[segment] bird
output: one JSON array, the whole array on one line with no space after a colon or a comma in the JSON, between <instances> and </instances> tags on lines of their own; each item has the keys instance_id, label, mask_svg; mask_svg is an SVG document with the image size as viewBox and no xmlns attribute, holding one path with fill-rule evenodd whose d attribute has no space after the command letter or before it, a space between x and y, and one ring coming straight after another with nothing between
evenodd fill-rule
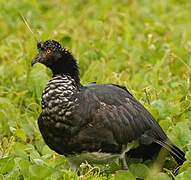
<instances>
[{"instance_id":1,"label":"bird","mask_svg":"<svg viewBox=\"0 0 191 180\"><path fill-rule=\"evenodd\" d=\"M185 153L172 143L158 123L143 105L130 93L126 87L110 83L98 83L94 82L82 85L80 81L80 77L78 65L76 60L70 51L65 48L58 42L54 40L47 40L41 42L37 41L37 46L38 52L31 62L32 67L35 63L40 63L51 69L52 73L52 77L46 86L42 94L42 98L41 102L42 110L38 119L38 123L39 129L46 144L57 153L65 156L70 164L72 170L78 169L81 163L85 161L92 163L97 163L106 164L118 159L121 165L121 169L128 171L128 166L126 161L126 157L137 157L146 159L155 153L159 152L161 148L166 149L176 161L180 167L185 161Z\"/></svg>"}]
</instances>

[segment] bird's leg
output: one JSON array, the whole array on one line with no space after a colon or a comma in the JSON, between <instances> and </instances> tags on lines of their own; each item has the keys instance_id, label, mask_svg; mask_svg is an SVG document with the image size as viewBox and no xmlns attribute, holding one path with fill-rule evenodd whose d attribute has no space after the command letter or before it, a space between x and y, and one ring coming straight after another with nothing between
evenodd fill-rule
<instances>
[{"instance_id":1,"label":"bird's leg","mask_svg":"<svg viewBox=\"0 0 191 180\"><path fill-rule=\"evenodd\" d=\"M127 164L125 155L126 153L129 149L128 147L127 149L127 145L122 145L122 152L119 158L120 164L121 162L122 169L128 171L128 165Z\"/></svg>"},{"instance_id":2,"label":"bird's leg","mask_svg":"<svg viewBox=\"0 0 191 180\"><path fill-rule=\"evenodd\" d=\"M119 160L121 164L123 170L124 170L128 171L128 167L125 156L121 157L120 156Z\"/></svg>"},{"instance_id":3,"label":"bird's leg","mask_svg":"<svg viewBox=\"0 0 191 180\"><path fill-rule=\"evenodd\" d=\"M131 142L126 145L122 145L122 152L119 159L123 170L129 171L128 170L128 166L126 160L126 152L127 152L137 146L137 142L133 141Z\"/></svg>"},{"instance_id":4,"label":"bird's leg","mask_svg":"<svg viewBox=\"0 0 191 180\"><path fill-rule=\"evenodd\" d=\"M78 168L77 174L79 178L81 176L81 172Z\"/></svg>"}]
</instances>

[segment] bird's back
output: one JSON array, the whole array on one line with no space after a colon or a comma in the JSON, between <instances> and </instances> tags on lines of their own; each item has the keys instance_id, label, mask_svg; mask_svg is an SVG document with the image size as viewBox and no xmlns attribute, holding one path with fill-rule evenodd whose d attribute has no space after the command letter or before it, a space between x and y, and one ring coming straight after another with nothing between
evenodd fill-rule
<instances>
[{"instance_id":1,"label":"bird's back","mask_svg":"<svg viewBox=\"0 0 191 180\"><path fill-rule=\"evenodd\" d=\"M162 129L154 119L150 113L133 97L125 87L113 84L90 84L84 86L88 88L86 88L80 97L85 97L84 100L81 100L81 103L87 104L91 110L90 118L92 118L92 123L100 121L105 125L103 126L109 128L116 135L116 139L121 143L131 142L132 140L136 140L142 136L142 135L147 134L154 138L165 140L167 139L167 137Z\"/></svg>"}]
</instances>

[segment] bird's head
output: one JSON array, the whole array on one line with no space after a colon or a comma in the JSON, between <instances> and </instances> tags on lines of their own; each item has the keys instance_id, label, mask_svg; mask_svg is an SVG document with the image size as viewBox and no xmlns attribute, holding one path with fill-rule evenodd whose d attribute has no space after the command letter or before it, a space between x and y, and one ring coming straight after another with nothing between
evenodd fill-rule
<instances>
[{"instance_id":1,"label":"bird's head","mask_svg":"<svg viewBox=\"0 0 191 180\"><path fill-rule=\"evenodd\" d=\"M68 75L72 77L77 81L75 82L79 82L79 72L78 67L76 61L70 52L65 48L60 45L60 43L54 40L48 40L44 42L37 42L37 46L38 52L36 56L33 59L31 63L32 67L36 62L43 64L52 70L53 74L53 76L59 74L63 74Z\"/></svg>"},{"instance_id":2,"label":"bird's head","mask_svg":"<svg viewBox=\"0 0 191 180\"><path fill-rule=\"evenodd\" d=\"M38 62L43 64L50 68L53 68L55 65L61 63L58 61L62 61L67 60L67 59L71 54L56 41L52 40L48 40L44 42L37 42L37 45L38 53L34 58L31 63L32 66L36 63Z\"/></svg>"}]
</instances>

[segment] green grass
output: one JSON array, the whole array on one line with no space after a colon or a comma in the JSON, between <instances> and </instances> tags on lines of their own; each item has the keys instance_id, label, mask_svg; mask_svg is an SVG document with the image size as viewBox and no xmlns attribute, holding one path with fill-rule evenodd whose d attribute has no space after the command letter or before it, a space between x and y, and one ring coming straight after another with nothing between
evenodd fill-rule
<instances>
[{"instance_id":1,"label":"green grass","mask_svg":"<svg viewBox=\"0 0 191 180\"><path fill-rule=\"evenodd\" d=\"M127 160L131 170L127 172L120 170L119 164L115 162L106 166L92 166L84 164L82 179L93 180L102 180L106 179L119 180L133 180L137 177L145 179L170 180L168 179L184 180L191 179L191 87L190 83L191 69L191 0L90 0L58 0L42 1L12 0L8 1L0 0L1 11L0 16L0 134L0 179L13 180L36 180L43 179L48 180L77 179L77 174L68 170L68 165L64 157L57 154L50 150L45 144L37 126L37 119L41 110L40 103L42 91L51 76L51 72L42 65L38 64L31 68L30 63L37 52L35 40L28 30L19 16L18 11L22 12L37 36L40 40L55 39L71 51L78 61L80 69L82 83L95 81L100 82L110 82L125 85L131 92L153 115L173 142L186 153L187 162L174 174L176 166L172 158L168 157L162 167L153 161L144 162L140 159Z\"/></svg>"}]
</instances>

